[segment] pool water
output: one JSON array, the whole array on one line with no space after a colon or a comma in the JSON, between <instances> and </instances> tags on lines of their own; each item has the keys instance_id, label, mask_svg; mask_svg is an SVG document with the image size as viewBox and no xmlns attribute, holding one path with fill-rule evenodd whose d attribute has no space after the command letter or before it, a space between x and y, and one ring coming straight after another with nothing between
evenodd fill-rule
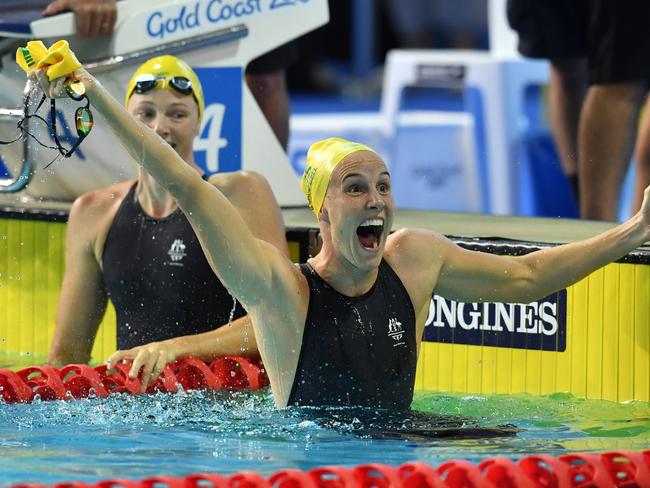
<instances>
[{"instance_id":1,"label":"pool water","mask_svg":"<svg viewBox=\"0 0 650 488\"><path fill-rule=\"evenodd\" d=\"M253 392L187 392L141 396L114 395L109 398L0 405L0 487L19 482L50 483L75 480L89 482L118 477L138 479L161 474L180 476L195 472L210 472L228 475L245 470L254 470L264 475L286 468L308 469L324 465L352 466L369 462L379 462L396 466L413 460L436 465L451 459L467 459L475 463L492 456L522 457L530 452L557 455L577 451L638 450L650 448L650 405L646 403L617 404L603 401L588 401L558 394L546 397L516 396L467 396L417 392L413 407L419 411L436 412L430 423L474 427L517 426L517 434L490 438L449 439L418 436L396 440L380 439L368 434L367 426L381 429L379 415L372 411L335 411L324 414L302 409L276 410L269 390ZM412 428L412 420L392 418L391 429Z\"/></svg>"}]
</instances>

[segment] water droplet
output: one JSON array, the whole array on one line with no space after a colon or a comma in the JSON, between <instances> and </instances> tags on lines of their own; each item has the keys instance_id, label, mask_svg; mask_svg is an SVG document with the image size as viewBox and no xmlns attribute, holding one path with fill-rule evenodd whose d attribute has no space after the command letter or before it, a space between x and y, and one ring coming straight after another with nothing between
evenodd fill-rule
<instances>
[{"instance_id":1,"label":"water droplet","mask_svg":"<svg viewBox=\"0 0 650 488\"><path fill-rule=\"evenodd\" d=\"M232 326L232 322L234 317L234 315L236 308L237 302L235 298L233 296L233 306L230 312L228 322L228 326Z\"/></svg>"}]
</instances>

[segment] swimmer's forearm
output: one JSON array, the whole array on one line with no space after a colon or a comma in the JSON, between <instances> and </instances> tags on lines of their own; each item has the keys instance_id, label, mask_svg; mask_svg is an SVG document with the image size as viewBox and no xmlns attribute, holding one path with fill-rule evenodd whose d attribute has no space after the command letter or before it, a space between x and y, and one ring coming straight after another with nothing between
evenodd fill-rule
<instances>
[{"instance_id":1,"label":"swimmer's forearm","mask_svg":"<svg viewBox=\"0 0 650 488\"><path fill-rule=\"evenodd\" d=\"M526 261L531 268L537 285L542 293L549 293L567 287L588 275L599 268L624 256L641 246L648 240L648 226L638 214L628 221L594 237L585 240L535 252L520 258Z\"/></svg>"},{"instance_id":2,"label":"swimmer's forearm","mask_svg":"<svg viewBox=\"0 0 650 488\"><path fill-rule=\"evenodd\" d=\"M59 368L72 364L88 364L91 359L91 355L95 337L94 334L89 337L81 337L73 332L69 335L65 337L57 331L47 354L46 364Z\"/></svg>"},{"instance_id":3,"label":"swimmer's forearm","mask_svg":"<svg viewBox=\"0 0 650 488\"><path fill-rule=\"evenodd\" d=\"M194 357L206 361L225 356L233 355L249 357L259 355L252 324L248 315L208 332L175 338L168 341L173 348L176 359L183 359L189 357Z\"/></svg>"}]
</instances>

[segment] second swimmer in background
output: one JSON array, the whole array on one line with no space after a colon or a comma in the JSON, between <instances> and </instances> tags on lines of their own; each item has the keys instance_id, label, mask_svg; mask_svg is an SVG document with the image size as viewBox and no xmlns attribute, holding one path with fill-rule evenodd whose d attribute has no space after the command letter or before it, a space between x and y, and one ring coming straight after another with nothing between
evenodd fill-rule
<instances>
[{"instance_id":1,"label":"second swimmer in background","mask_svg":"<svg viewBox=\"0 0 650 488\"><path fill-rule=\"evenodd\" d=\"M56 329L48 360L54 366L88 362L97 330L110 298L117 311L117 349L127 350L151 343L126 356L144 363L143 381L146 385L150 376L157 377L166 364L182 353L182 339L169 348L164 341L175 337L208 332L210 348L206 357L193 345L191 354L205 359L230 354L257 355L257 349L250 320L240 304L234 305L234 300L210 268L193 229L171 194L138 165L136 179L84 194L75 201L70 213L66 242L66 266L56 319ZM281 212L267 182L261 175L248 172L224 173L208 177L194 161L193 142L199 131L204 107L203 93L198 77L186 63L174 56L161 56L149 60L139 67L133 75L126 90L125 105L130 114L153 131L175 151L181 161L225 195L236 208L254 235L270 243L286 256L288 252ZM232 327L220 327L233 319Z\"/></svg>"}]
</instances>

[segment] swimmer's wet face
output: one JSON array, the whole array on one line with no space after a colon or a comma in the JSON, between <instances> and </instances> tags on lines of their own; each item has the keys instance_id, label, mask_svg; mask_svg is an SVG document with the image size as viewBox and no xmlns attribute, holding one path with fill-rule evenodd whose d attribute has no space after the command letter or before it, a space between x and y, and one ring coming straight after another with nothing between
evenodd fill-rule
<instances>
[{"instance_id":1,"label":"swimmer's wet face","mask_svg":"<svg viewBox=\"0 0 650 488\"><path fill-rule=\"evenodd\" d=\"M199 108L192 94L183 94L179 92L156 88L140 94L134 92L128 101L127 110L139 120L151 128L166 142L175 149L178 154L186 161L193 161L193 142L200 130Z\"/></svg>"},{"instance_id":2,"label":"swimmer's wet face","mask_svg":"<svg viewBox=\"0 0 650 488\"><path fill-rule=\"evenodd\" d=\"M330 229L334 251L340 258L356 268L369 270L379 266L390 230L393 222L394 206L390 183L390 176L385 164L376 153L363 150L349 154L337 165L331 177L320 218Z\"/></svg>"}]
</instances>

